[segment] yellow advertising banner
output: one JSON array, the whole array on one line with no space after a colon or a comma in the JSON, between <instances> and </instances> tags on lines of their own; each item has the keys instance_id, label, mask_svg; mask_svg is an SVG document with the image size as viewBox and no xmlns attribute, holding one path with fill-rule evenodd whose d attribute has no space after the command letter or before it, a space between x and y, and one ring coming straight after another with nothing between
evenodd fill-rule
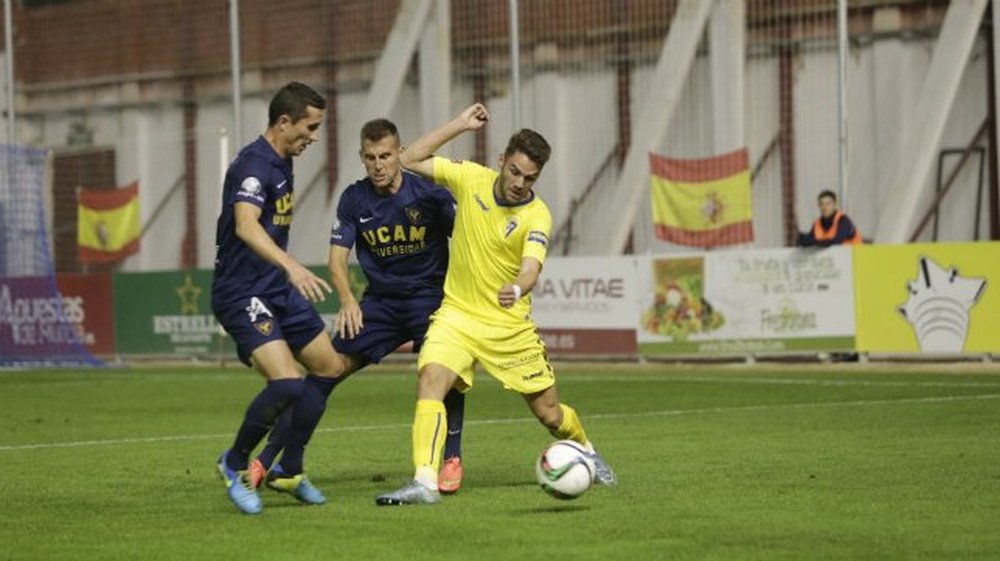
<instances>
[{"instance_id":1,"label":"yellow advertising banner","mask_svg":"<svg viewBox=\"0 0 1000 561\"><path fill-rule=\"evenodd\" d=\"M969 242L901 245L862 245L854 248L854 259L857 342L857 350L869 352L942 353L1000 353L1000 242Z\"/></svg>"}]
</instances>

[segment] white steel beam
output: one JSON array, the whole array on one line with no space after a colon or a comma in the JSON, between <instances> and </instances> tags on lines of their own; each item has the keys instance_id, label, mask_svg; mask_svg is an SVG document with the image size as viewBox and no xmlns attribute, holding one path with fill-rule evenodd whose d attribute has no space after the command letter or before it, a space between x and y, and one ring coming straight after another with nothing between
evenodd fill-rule
<instances>
[{"instance_id":1,"label":"white steel beam","mask_svg":"<svg viewBox=\"0 0 1000 561\"><path fill-rule=\"evenodd\" d=\"M885 191L888 196L880 217L875 237L876 243L904 243L908 241L919 211L918 202L926 199L923 192L930 187L929 177L938 147L976 36L987 0L951 0L913 113L902 128L897 156L893 161Z\"/></svg>"},{"instance_id":2,"label":"white steel beam","mask_svg":"<svg viewBox=\"0 0 1000 561\"><path fill-rule=\"evenodd\" d=\"M360 117L365 120L386 116L395 104L429 13L434 0L403 0L388 39L376 64L374 77Z\"/></svg>"},{"instance_id":3,"label":"white steel beam","mask_svg":"<svg viewBox=\"0 0 1000 561\"><path fill-rule=\"evenodd\" d=\"M678 4L653 76L641 108L633 122L637 124L633 131L630 148L615 189L621 196L613 207L605 210L604 216L616 216L616 225L598 250L602 254L620 254L624 248L634 224L639 208L647 208L649 179L648 152L662 142L668 125L679 100L714 2L702 0L681 0ZM618 201L624 201L619 209Z\"/></svg>"},{"instance_id":4,"label":"white steel beam","mask_svg":"<svg viewBox=\"0 0 1000 561\"><path fill-rule=\"evenodd\" d=\"M450 102L451 82L451 44L450 21L450 0L433 0L433 8L420 40L419 51L420 92L421 103L422 131L429 131L448 121L451 114Z\"/></svg>"},{"instance_id":5,"label":"white steel beam","mask_svg":"<svg viewBox=\"0 0 1000 561\"><path fill-rule=\"evenodd\" d=\"M710 59L712 84L713 124L715 153L720 154L730 152L746 146L744 104L745 82L746 7L744 0L716 0L709 23Z\"/></svg>"},{"instance_id":6,"label":"white steel beam","mask_svg":"<svg viewBox=\"0 0 1000 561\"><path fill-rule=\"evenodd\" d=\"M392 28L376 64L373 80L363 102L362 110L338 113L342 119L342 130L348 131L345 139L341 138L343 148L339 150L338 163L339 176L336 181L346 186L348 178L354 177L359 166L356 148L358 141L357 133L363 123L374 118L387 117L396 103L423 29L435 0L402 0ZM336 134L335 130L327 134Z\"/></svg>"}]
</instances>

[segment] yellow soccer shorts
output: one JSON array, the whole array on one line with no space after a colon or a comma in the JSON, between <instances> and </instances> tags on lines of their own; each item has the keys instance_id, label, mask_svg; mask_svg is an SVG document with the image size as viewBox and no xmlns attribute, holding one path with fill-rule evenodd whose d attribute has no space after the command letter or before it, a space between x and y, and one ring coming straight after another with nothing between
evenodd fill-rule
<instances>
[{"instance_id":1,"label":"yellow soccer shorts","mask_svg":"<svg viewBox=\"0 0 1000 561\"><path fill-rule=\"evenodd\" d=\"M533 322L527 320L510 326L498 326L483 323L453 309L440 308L433 316L418 358L418 369L432 363L443 365L458 374L460 389L465 390L473 386L474 368L476 362L507 388L522 394L530 394L542 391L555 384L554 372L548 362L544 346Z\"/></svg>"}]
</instances>

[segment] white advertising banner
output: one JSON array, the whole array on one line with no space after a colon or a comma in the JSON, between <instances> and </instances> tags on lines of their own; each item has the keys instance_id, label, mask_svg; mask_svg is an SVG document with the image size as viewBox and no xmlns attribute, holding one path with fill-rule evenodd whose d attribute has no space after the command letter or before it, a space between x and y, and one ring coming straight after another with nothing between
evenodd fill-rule
<instances>
[{"instance_id":1,"label":"white advertising banner","mask_svg":"<svg viewBox=\"0 0 1000 561\"><path fill-rule=\"evenodd\" d=\"M635 258L628 256L610 257L550 257L546 259L541 276L532 293L533 317L539 327L548 350L553 353L598 355L636 354L636 327L638 323L638 300Z\"/></svg>"},{"instance_id":2,"label":"white advertising banner","mask_svg":"<svg viewBox=\"0 0 1000 561\"><path fill-rule=\"evenodd\" d=\"M855 315L851 246L838 246L824 249L784 249L729 251L666 257L651 257L640 260L639 284L641 317L638 338L640 351L645 354L668 353L743 353L851 349L855 343Z\"/></svg>"}]
</instances>

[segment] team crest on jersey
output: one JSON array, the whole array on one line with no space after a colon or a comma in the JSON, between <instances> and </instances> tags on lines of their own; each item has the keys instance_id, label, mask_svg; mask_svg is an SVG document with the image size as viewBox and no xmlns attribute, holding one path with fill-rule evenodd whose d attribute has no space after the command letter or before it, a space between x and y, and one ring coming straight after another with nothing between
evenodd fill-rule
<instances>
[{"instance_id":1,"label":"team crest on jersey","mask_svg":"<svg viewBox=\"0 0 1000 561\"><path fill-rule=\"evenodd\" d=\"M245 178L241 184L241 190L251 195L255 195L259 194L262 188L261 182L255 177L252 176Z\"/></svg>"},{"instance_id":2,"label":"team crest on jersey","mask_svg":"<svg viewBox=\"0 0 1000 561\"><path fill-rule=\"evenodd\" d=\"M421 218L421 213L420 209L416 208L406 208L405 210L406 214L410 221L412 225L419 225Z\"/></svg>"},{"instance_id":3,"label":"team crest on jersey","mask_svg":"<svg viewBox=\"0 0 1000 561\"><path fill-rule=\"evenodd\" d=\"M262 335L267 336L271 334L273 328L273 324L272 320L268 319L252 324Z\"/></svg>"},{"instance_id":4,"label":"team crest on jersey","mask_svg":"<svg viewBox=\"0 0 1000 561\"><path fill-rule=\"evenodd\" d=\"M258 317L263 315L273 319L273 315L265 305L256 297L252 297L250 300L250 305L245 309L250 317L250 322L253 324L257 324ZM268 333L270 330L270 326L268 326ZM258 331L262 328L258 327Z\"/></svg>"},{"instance_id":5,"label":"team crest on jersey","mask_svg":"<svg viewBox=\"0 0 1000 561\"><path fill-rule=\"evenodd\" d=\"M511 219L507 224L505 228L504 236L505 238L509 237L512 232L517 228L518 224L516 219Z\"/></svg>"},{"instance_id":6,"label":"team crest on jersey","mask_svg":"<svg viewBox=\"0 0 1000 561\"><path fill-rule=\"evenodd\" d=\"M241 183L237 195L239 197L250 198L259 202L264 202L264 198L262 194L263 188L259 179L253 176L247 176Z\"/></svg>"}]
</instances>

